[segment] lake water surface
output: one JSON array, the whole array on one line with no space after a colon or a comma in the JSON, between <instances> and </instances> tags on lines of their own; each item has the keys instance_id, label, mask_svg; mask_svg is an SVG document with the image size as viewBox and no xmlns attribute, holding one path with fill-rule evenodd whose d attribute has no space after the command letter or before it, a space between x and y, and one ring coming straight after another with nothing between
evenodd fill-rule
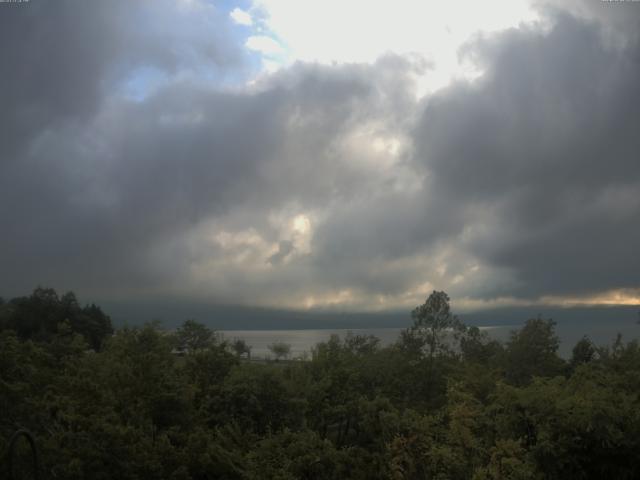
<instances>
[{"instance_id":1,"label":"lake water surface","mask_svg":"<svg viewBox=\"0 0 640 480\"><path fill-rule=\"evenodd\" d=\"M252 348L252 357L259 358L268 358L272 355L268 347L275 342L283 342L291 345L291 358L300 358L311 353L312 349L317 343L327 341L333 333L343 337L350 331L354 334L361 335L373 335L380 339L382 345L388 345L396 341L404 328L374 328L370 329L311 329L289 330L220 330L225 339L232 340L237 338L242 339ZM586 334L597 345L610 345L615 339L617 334L621 333L626 342L640 337L640 326L635 321L615 322L567 321L556 324L556 332L561 340L559 354L566 358L570 357L573 346ZM490 337L502 341L508 340L511 331L519 329L522 325L508 325L504 326L480 326L481 330L487 331Z\"/></svg>"}]
</instances>

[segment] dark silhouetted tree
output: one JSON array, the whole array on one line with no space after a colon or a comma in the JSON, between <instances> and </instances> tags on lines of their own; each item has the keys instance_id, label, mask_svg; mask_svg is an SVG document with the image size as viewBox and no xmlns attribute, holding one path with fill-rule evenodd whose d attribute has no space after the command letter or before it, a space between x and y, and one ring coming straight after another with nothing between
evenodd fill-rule
<instances>
[{"instance_id":1,"label":"dark silhouetted tree","mask_svg":"<svg viewBox=\"0 0 640 480\"><path fill-rule=\"evenodd\" d=\"M214 332L203 324L192 319L188 319L183 324L175 333L176 348L182 352L191 353L211 347L215 342L216 338Z\"/></svg>"},{"instance_id":2,"label":"dark silhouetted tree","mask_svg":"<svg viewBox=\"0 0 640 480\"><path fill-rule=\"evenodd\" d=\"M522 329L512 332L506 348L506 377L509 382L518 385L525 385L535 376L547 376L552 377L563 373L566 364L558 355L559 339L555 332L555 323L552 319L545 320L537 318L528 320Z\"/></svg>"},{"instance_id":3,"label":"dark silhouetted tree","mask_svg":"<svg viewBox=\"0 0 640 480\"><path fill-rule=\"evenodd\" d=\"M427 357L432 358L439 354L451 351L449 339L453 339L465 331L465 326L457 317L451 313L449 296L443 291L433 291L424 303L413 310L411 315L414 320L414 324L409 330L409 334L420 340L426 349Z\"/></svg>"},{"instance_id":4,"label":"dark silhouetted tree","mask_svg":"<svg viewBox=\"0 0 640 480\"><path fill-rule=\"evenodd\" d=\"M291 350L291 345L284 342L275 342L268 346L269 349L276 358L277 361L283 358L287 359L290 354Z\"/></svg>"},{"instance_id":5,"label":"dark silhouetted tree","mask_svg":"<svg viewBox=\"0 0 640 480\"><path fill-rule=\"evenodd\" d=\"M242 339L234 339L231 345L231 347L236 354L236 356L240 357L246 353L249 360L251 357L251 347Z\"/></svg>"}]
</instances>

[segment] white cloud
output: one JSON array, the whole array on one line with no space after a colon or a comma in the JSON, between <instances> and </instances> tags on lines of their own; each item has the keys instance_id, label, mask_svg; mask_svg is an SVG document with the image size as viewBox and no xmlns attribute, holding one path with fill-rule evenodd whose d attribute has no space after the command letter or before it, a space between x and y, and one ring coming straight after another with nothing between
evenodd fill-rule
<instances>
[{"instance_id":1,"label":"white cloud","mask_svg":"<svg viewBox=\"0 0 640 480\"><path fill-rule=\"evenodd\" d=\"M234 21L236 23L241 25L250 26L254 23L253 22L251 15L247 12L239 8L235 8L229 15Z\"/></svg>"},{"instance_id":2,"label":"white cloud","mask_svg":"<svg viewBox=\"0 0 640 480\"><path fill-rule=\"evenodd\" d=\"M252 36L247 39L246 44L247 48L256 51L260 52L265 55L276 55L280 54L284 52L282 45L277 41L271 37L266 36L262 35Z\"/></svg>"}]
</instances>

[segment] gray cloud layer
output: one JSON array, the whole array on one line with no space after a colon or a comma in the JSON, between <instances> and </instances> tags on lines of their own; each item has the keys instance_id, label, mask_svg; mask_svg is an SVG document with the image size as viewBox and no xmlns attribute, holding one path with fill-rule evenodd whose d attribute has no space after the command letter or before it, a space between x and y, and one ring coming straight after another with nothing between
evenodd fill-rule
<instances>
[{"instance_id":1,"label":"gray cloud layer","mask_svg":"<svg viewBox=\"0 0 640 480\"><path fill-rule=\"evenodd\" d=\"M436 287L473 299L595 293L618 288L639 288L640 200L640 81L640 48L634 35L620 29L624 42L610 42L601 16L580 17L552 9L547 13L550 25L515 29L470 42L463 52L484 68L483 78L471 83L459 82L417 102L413 82L423 65L390 54L371 65L294 65L245 88L221 87L228 78L242 78L251 63L222 11L194 11L168 0L154 11L142 3L36 2L0 11L0 61L3 68L0 120L4 140L0 148L0 217L3 227L0 255L0 291L11 296L43 283L104 297L169 294L246 305L392 307L411 302ZM162 82L140 99L126 96L126 86L141 79L134 74L150 67L161 73Z\"/></svg>"},{"instance_id":2,"label":"gray cloud layer","mask_svg":"<svg viewBox=\"0 0 640 480\"><path fill-rule=\"evenodd\" d=\"M483 207L488 217L480 232L468 240L467 245L475 255L492 264L513 269L522 283L515 293L522 295L595 291L609 288L636 287L639 256L635 253L640 234L638 223L640 211L640 118L637 107L640 103L640 51L635 43L618 50L605 45L597 28L564 14L559 16L550 32L518 30L475 44L474 51L488 67L484 79L472 87L461 85L454 86L430 101L420 124L419 153L446 192L455 192L450 201Z\"/></svg>"}]
</instances>

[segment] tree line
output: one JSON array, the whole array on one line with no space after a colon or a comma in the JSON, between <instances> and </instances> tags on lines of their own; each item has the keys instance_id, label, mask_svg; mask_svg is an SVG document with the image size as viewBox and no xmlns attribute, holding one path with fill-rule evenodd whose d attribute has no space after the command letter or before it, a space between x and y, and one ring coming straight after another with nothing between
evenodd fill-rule
<instances>
[{"instance_id":1,"label":"tree line","mask_svg":"<svg viewBox=\"0 0 640 480\"><path fill-rule=\"evenodd\" d=\"M640 350L637 340L626 343L619 337L608 347L596 347L587 337L578 342L569 361L558 357L559 342L552 319L530 319L504 343L489 338L478 329L464 325L451 311L449 297L443 292L434 292L412 312L413 322L392 345L383 347L375 336L348 335L317 344L306 362L250 362L245 359L247 345L226 341L204 325L191 319L171 333L156 323L113 329L110 319L96 306L80 307L72 293L59 296L51 289L37 289L31 296L0 303L0 452L5 451L10 434L22 427L34 434L40 449L43 478L88 479L488 479L640 478Z\"/></svg>"}]
</instances>

